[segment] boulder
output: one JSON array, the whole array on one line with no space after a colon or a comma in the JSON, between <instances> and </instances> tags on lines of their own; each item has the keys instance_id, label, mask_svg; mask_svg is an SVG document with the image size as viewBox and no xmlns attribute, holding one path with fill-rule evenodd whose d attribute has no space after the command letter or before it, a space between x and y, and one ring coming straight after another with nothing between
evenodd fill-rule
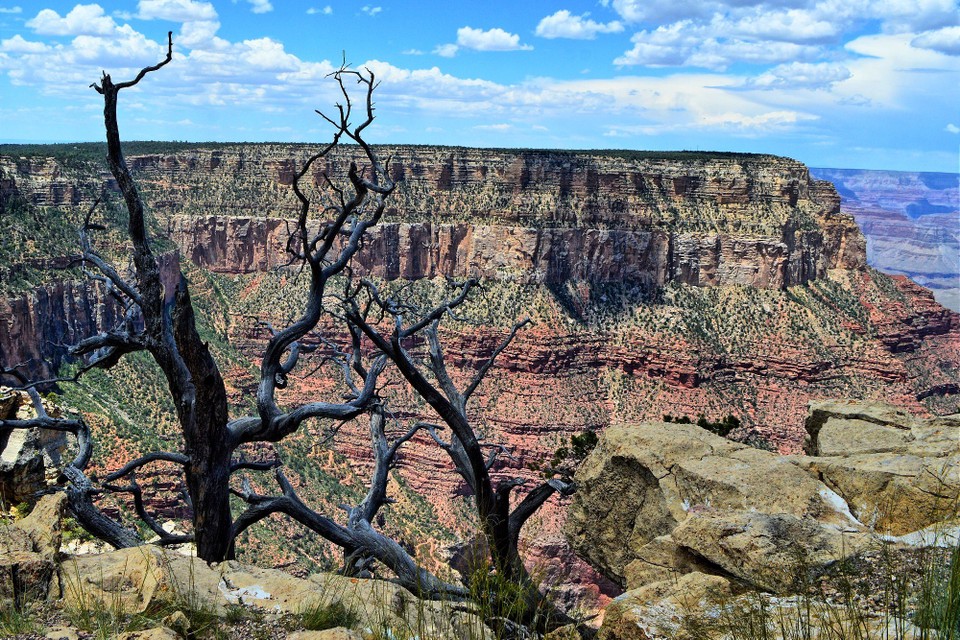
<instances>
[{"instance_id":1,"label":"boulder","mask_svg":"<svg viewBox=\"0 0 960 640\"><path fill-rule=\"evenodd\" d=\"M118 550L95 555L72 557L62 564L63 598L67 604L96 601L132 612L180 607L187 603L202 603L223 614L228 605L254 606L278 612L299 613L312 607L341 603L358 616L358 628L382 629L387 628L425 638L469 638L486 637L490 632L477 617L455 609L455 603L422 601L397 585L385 581L350 578L329 573L315 574L306 579L297 578L279 570L261 568L230 561L214 565L151 545Z\"/></svg>"},{"instance_id":2,"label":"boulder","mask_svg":"<svg viewBox=\"0 0 960 640\"><path fill-rule=\"evenodd\" d=\"M0 433L0 501L9 506L24 502L33 503L35 495L55 483L62 466L62 457L68 446L67 436L64 432L38 429L14 429ZM0 419L29 419L36 416L28 395L24 392L0 387ZM58 417L60 413L57 407L45 407L51 416Z\"/></svg>"},{"instance_id":3,"label":"boulder","mask_svg":"<svg viewBox=\"0 0 960 640\"><path fill-rule=\"evenodd\" d=\"M654 539L639 549L636 558L625 566L626 589L635 589L647 584L676 578L677 576L692 572L697 572L709 574L718 572L717 567L679 544L669 533Z\"/></svg>"},{"instance_id":4,"label":"boulder","mask_svg":"<svg viewBox=\"0 0 960 640\"><path fill-rule=\"evenodd\" d=\"M80 636L77 630L70 627L62 626L55 626L47 629L44 638L47 640L79 640Z\"/></svg>"},{"instance_id":5,"label":"boulder","mask_svg":"<svg viewBox=\"0 0 960 640\"><path fill-rule=\"evenodd\" d=\"M653 583L640 588L628 591L615 599L606 609L603 622L597 635L597 640L648 640L683 637L683 621L687 618L693 618L705 609L712 607L716 601L731 597L731 587L729 581L719 576L694 572L672 579Z\"/></svg>"},{"instance_id":6,"label":"boulder","mask_svg":"<svg viewBox=\"0 0 960 640\"><path fill-rule=\"evenodd\" d=\"M656 538L670 533L692 512L702 509L783 513L844 527L856 524L843 502L813 475L780 456L725 439L692 424L646 423L635 426L612 426L604 433L598 445L577 472L578 490L568 511L566 533L577 552L621 586L627 586L626 566L640 557L641 549Z\"/></svg>"},{"instance_id":7,"label":"boulder","mask_svg":"<svg viewBox=\"0 0 960 640\"><path fill-rule=\"evenodd\" d=\"M303 631L292 633L287 636L287 640L362 640L363 637L358 632L341 627L318 631Z\"/></svg>"},{"instance_id":8,"label":"boulder","mask_svg":"<svg viewBox=\"0 0 960 640\"><path fill-rule=\"evenodd\" d=\"M871 542L872 538L865 532L854 529L844 530L828 524L823 524L809 517L800 518L791 514L770 514L748 511L706 511L693 514L673 531L672 536L680 547L689 550L728 574L760 589L777 593L788 593L805 584L832 564L854 553Z\"/></svg>"},{"instance_id":9,"label":"boulder","mask_svg":"<svg viewBox=\"0 0 960 640\"><path fill-rule=\"evenodd\" d=\"M577 629L576 624L568 624L553 630L547 633L543 636L544 640L582 640L582 634Z\"/></svg>"},{"instance_id":10,"label":"boulder","mask_svg":"<svg viewBox=\"0 0 960 640\"><path fill-rule=\"evenodd\" d=\"M38 600L45 598L55 571L55 563L50 556L30 551L11 551L0 554L0 599L8 598L18 603L23 603Z\"/></svg>"},{"instance_id":11,"label":"boulder","mask_svg":"<svg viewBox=\"0 0 960 640\"><path fill-rule=\"evenodd\" d=\"M66 495L61 492L45 495L37 502L30 514L15 524L16 527L27 533L33 544L35 552L52 556L59 552L62 540L62 525L67 503Z\"/></svg>"},{"instance_id":12,"label":"boulder","mask_svg":"<svg viewBox=\"0 0 960 640\"><path fill-rule=\"evenodd\" d=\"M20 602L45 598L55 571L56 557L60 544L60 526L65 500L62 494L44 496L28 517L16 522L0 521L0 597L13 598Z\"/></svg>"},{"instance_id":13,"label":"boulder","mask_svg":"<svg viewBox=\"0 0 960 640\"><path fill-rule=\"evenodd\" d=\"M138 631L125 632L117 636L117 640L182 640L183 637L175 631L164 626Z\"/></svg>"},{"instance_id":14,"label":"boulder","mask_svg":"<svg viewBox=\"0 0 960 640\"><path fill-rule=\"evenodd\" d=\"M926 419L916 418L898 409L884 405L834 401L812 404L806 426L809 435L808 452L812 455L793 458L797 465L816 474L849 504L851 511L859 520L883 533L898 536L926 527L956 515L960 484L960 416L949 416Z\"/></svg>"}]
</instances>

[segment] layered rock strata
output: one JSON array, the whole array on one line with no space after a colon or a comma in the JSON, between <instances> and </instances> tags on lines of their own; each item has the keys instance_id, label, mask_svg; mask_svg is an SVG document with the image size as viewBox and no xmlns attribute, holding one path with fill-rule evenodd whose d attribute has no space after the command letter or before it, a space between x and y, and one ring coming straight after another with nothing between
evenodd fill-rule
<instances>
[{"instance_id":1,"label":"layered rock strata","mask_svg":"<svg viewBox=\"0 0 960 640\"><path fill-rule=\"evenodd\" d=\"M959 174L829 169L810 169L817 177L833 182L841 196L844 210L855 217L867 240L867 258L870 264L887 273L907 275L920 284L931 288L940 304L960 312L960 178Z\"/></svg>"}]
</instances>

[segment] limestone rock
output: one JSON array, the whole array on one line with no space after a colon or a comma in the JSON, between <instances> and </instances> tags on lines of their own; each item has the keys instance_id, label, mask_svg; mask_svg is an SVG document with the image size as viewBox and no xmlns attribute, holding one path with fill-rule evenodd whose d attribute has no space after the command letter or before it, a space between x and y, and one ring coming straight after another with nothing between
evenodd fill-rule
<instances>
[{"instance_id":1,"label":"limestone rock","mask_svg":"<svg viewBox=\"0 0 960 640\"><path fill-rule=\"evenodd\" d=\"M716 567L677 543L673 536L668 534L654 539L639 549L636 558L625 566L625 579L627 589L635 589L651 583L675 578L680 575L692 572L699 572L709 574L718 572Z\"/></svg>"},{"instance_id":2,"label":"limestone rock","mask_svg":"<svg viewBox=\"0 0 960 640\"><path fill-rule=\"evenodd\" d=\"M568 624L553 630L545 634L544 640L581 640L582 636L578 630L575 624Z\"/></svg>"},{"instance_id":3,"label":"limestone rock","mask_svg":"<svg viewBox=\"0 0 960 640\"><path fill-rule=\"evenodd\" d=\"M363 636L359 632L341 627L318 631L303 631L292 633L287 636L287 640L362 640Z\"/></svg>"},{"instance_id":4,"label":"limestone rock","mask_svg":"<svg viewBox=\"0 0 960 640\"><path fill-rule=\"evenodd\" d=\"M185 598L206 603L223 613L228 605L252 605L279 612L298 613L312 606L325 606L339 601L359 616L359 628L386 628L404 629L414 620L425 638L465 638L485 637L489 632L478 618L453 609L451 605L440 602L420 601L407 591L391 583L375 580L359 580L333 574L316 574L307 579L296 578L280 570L260 568L230 561L211 566L202 561L150 545L118 550L95 555L73 557L63 564L64 600L68 603L97 600L109 605L119 601L125 610L139 612L160 606L180 606Z\"/></svg>"},{"instance_id":5,"label":"limestone rock","mask_svg":"<svg viewBox=\"0 0 960 640\"><path fill-rule=\"evenodd\" d=\"M68 445L67 436L64 432L36 429L15 429L0 433L0 501L8 506L33 501L36 494L44 490L57 479L62 462L61 458ZM23 392L0 387L0 419L30 419L36 415L28 395ZM59 411L54 407L46 407L52 416L59 416Z\"/></svg>"},{"instance_id":6,"label":"limestone rock","mask_svg":"<svg viewBox=\"0 0 960 640\"><path fill-rule=\"evenodd\" d=\"M117 640L182 640L182 636L175 631L165 626L162 626L140 631L135 631L123 633L117 636Z\"/></svg>"},{"instance_id":7,"label":"limestone rock","mask_svg":"<svg viewBox=\"0 0 960 640\"><path fill-rule=\"evenodd\" d=\"M0 598L9 598L20 601L27 601L45 598L55 570L54 562L51 557L31 551L14 551L0 554Z\"/></svg>"},{"instance_id":8,"label":"limestone rock","mask_svg":"<svg viewBox=\"0 0 960 640\"><path fill-rule=\"evenodd\" d=\"M79 635L76 629L63 626L57 626L48 629L43 637L49 640L79 640Z\"/></svg>"},{"instance_id":9,"label":"limestone rock","mask_svg":"<svg viewBox=\"0 0 960 640\"><path fill-rule=\"evenodd\" d=\"M15 526L28 534L33 544L35 552L52 556L59 552L62 540L62 523L66 508L67 502L65 493L58 493L46 495L39 500L29 515L17 522Z\"/></svg>"},{"instance_id":10,"label":"limestone rock","mask_svg":"<svg viewBox=\"0 0 960 640\"><path fill-rule=\"evenodd\" d=\"M858 519L884 533L902 535L928 526L954 515L960 488L960 420L951 416L919 419L891 406L880 404L826 402L813 404L806 425L810 438L808 449L813 456L794 458L796 464L817 474L829 486L849 503L852 512Z\"/></svg>"},{"instance_id":11,"label":"limestone rock","mask_svg":"<svg viewBox=\"0 0 960 640\"><path fill-rule=\"evenodd\" d=\"M785 458L719 437L695 425L670 423L646 423L641 425L610 427L603 435L596 449L584 462L577 474L578 490L569 509L566 532L575 549L612 579L624 586L626 566L639 557L641 549L655 538L668 534L693 511L704 508L727 510L754 510L766 513L784 513L845 526L854 524L850 515L826 486Z\"/></svg>"},{"instance_id":12,"label":"limestone rock","mask_svg":"<svg viewBox=\"0 0 960 640\"><path fill-rule=\"evenodd\" d=\"M680 637L683 619L696 613L709 606L717 599L731 595L730 582L722 577L694 572L672 579L658 582L628 591L615 599L606 609L603 623L597 635L597 640L649 640Z\"/></svg>"},{"instance_id":13,"label":"limestone rock","mask_svg":"<svg viewBox=\"0 0 960 640\"><path fill-rule=\"evenodd\" d=\"M837 452L846 453L876 452L887 447L888 443L895 443L894 447L902 447L909 438L909 431L916 422L915 418L903 409L879 403L868 403L838 400L810 402L805 428L809 437L806 449L809 455L837 455ZM828 430L821 435L824 426Z\"/></svg>"},{"instance_id":14,"label":"limestone rock","mask_svg":"<svg viewBox=\"0 0 960 640\"><path fill-rule=\"evenodd\" d=\"M681 545L721 568L729 574L762 589L784 594L830 565L846 557L870 542L870 537L856 530L841 530L832 525L825 525L810 518L802 518L789 514L770 514L746 511L706 511L693 514L673 531L672 536Z\"/></svg>"}]
</instances>

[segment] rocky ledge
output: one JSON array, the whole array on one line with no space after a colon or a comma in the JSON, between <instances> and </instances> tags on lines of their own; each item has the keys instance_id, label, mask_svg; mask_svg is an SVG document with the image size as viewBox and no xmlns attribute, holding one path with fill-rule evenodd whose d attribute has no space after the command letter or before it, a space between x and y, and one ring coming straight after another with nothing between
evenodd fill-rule
<instances>
[{"instance_id":1,"label":"rocky ledge","mask_svg":"<svg viewBox=\"0 0 960 640\"><path fill-rule=\"evenodd\" d=\"M674 635L683 598L695 603L709 592L732 597L746 588L787 597L829 573L841 561L857 558L884 545L891 556L921 547L958 545L957 501L960 494L960 415L922 420L890 406L849 402L814 403L807 421L810 455L781 457L729 441L691 424L653 423L609 428L577 474L578 487L565 529L574 549L627 591L609 606L600 636L611 640ZM635 635L638 628L648 629L649 635Z\"/></svg>"}]
</instances>

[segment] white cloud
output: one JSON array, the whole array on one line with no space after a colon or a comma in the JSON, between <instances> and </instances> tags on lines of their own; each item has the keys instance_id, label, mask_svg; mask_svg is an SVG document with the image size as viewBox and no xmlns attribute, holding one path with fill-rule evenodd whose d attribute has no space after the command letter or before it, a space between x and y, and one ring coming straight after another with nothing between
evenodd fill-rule
<instances>
[{"instance_id":1,"label":"white cloud","mask_svg":"<svg viewBox=\"0 0 960 640\"><path fill-rule=\"evenodd\" d=\"M748 130L756 132L780 129L807 120L817 120L818 116L790 111L772 111L754 115L748 115L737 113L726 113L709 116L705 116L698 124L701 128L732 128L742 130Z\"/></svg>"},{"instance_id":2,"label":"white cloud","mask_svg":"<svg viewBox=\"0 0 960 640\"><path fill-rule=\"evenodd\" d=\"M217 20L218 15L211 2L201 2L194 0L139 0L138 7L138 17L145 20L158 19L176 22L205 21Z\"/></svg>"},{"instance_id":3,"label":"white cloud","mask_svg":"<svg viewBox=\"0 0 960 640\"><path fill-rule=\"evenodd\" d=\"M267 13L273 11L273 7L270 0L247 0L251 6L251 11L256 14Z\"/></svg>"},{"instance_id":4,"label":"white cloud","mask_svg":"<svg viewBox=\"0 0 960 640\"><path fill-rule=\"evenodd\" d=\"M113 33L118 26L113 19L105 15L103 8L96 4L84 5L77 4L69 13L62 17L56 11L49 9L43 9L33 18L26 22L26 26L30 28L36 33L42 35L66 36L85 35L107 35Z\"/></svg>"},{"instance_id":5,"label":"white cloud","mask_svg":"<svg viewBox=\"0 0 960 640\"><path fill-rule=\"evenodd\" d=\"M717 3L713 2L678 2L674 0L613 0L611 4L614 10L628 23L651 22L668 22L685 18L696 18L710 15Z\"/></svg>"},{"instance_id":6,"label":"white cloud","mask_svg":"<svg viewBox=\"0 0 960 640\"><path fill-rule=\"evenodd\" d=\"M505 132L509 131L513 129L512 125L508 123L497 123L499 124L479 125L472 128L483 131L500 132Z\"/></svg>"},{"instance_id":7,"label":"white cloud","mask_svg":"<svg viewBox=\"0 0 960 640\"><path fill-rule=\"evenodd\" d=\"M4 7L0 7L0 14L18 14L22 13L22 7L18 6L14 6L9 8Z\"/></svg>"},{"instance_id":8,"label":"white cloud","mask_svg":"<svg viewBox=\"0 0 960 640\"><path fill-rule=\"evenodd\" d=\"M312 7L307 9L306 13L309 15L323 14L324 15L330 15L334 12L330 5L327 5L322 8L318 8Z\"/></svg>"},{"instance_id":9,"label":"white cloud","mask_svg":"<svg viewBox=\"0 0 960 640\"><path fill-rule=\"evenodd\" d=\"M599 23L587 18L588 14L584 14L580 16L573 15L567 10L561 10L542 19L538 24L535 31L535 35L546 38L561 38L590 40L595 38L597 34L606 33L617 33L623 31L623 25L618 21L612 21L608 23Z\"/></svg>"},{"instance_id":10,"label":"white cloud","mask_svg":"<svg viewBox=\"0 0 960 640\"><path fill-rule=\"evenodd\" d=\"M0 51L8 53L41 53L49 50L49 48L45 43L27 41L18 34L11 38L0 41Z\"/></svg>"},{"instance_id":11,"label":"white cloud","mask_svg":"<svg viewBox=\"0 0 960 640\"><path fill-rule=\"evenodd\" d=\"M878 17L883 20L884 30L890 32L915 32L938 29L944 27L956 25L960 14L955 0L875 0L869 3L870 15Z\"/></svg>"},{"instance_id":12,"label":"white cloud","mask_svg":"<svg viewBox=\"0 0 960 640\"><path fill-rule=\"evenodd\" d=\"M500 51L533 50L532 46L520 44L519 35L510 33L500 28L493 28L485 31L466 26L457 30L457 45L464 48L480 51Z\"/></svg>"},{"instance_id":13,"label":"white cloud","mask_svg":"<svg viewBox=\"0 0 960 640\"><path fill-rule=\"evenodd\" d=\"M841 25L837 21L805 10L791 9L785 11L757 9L754 13L743 16L731 21L714 18L715 32L754 37L764 39L794 42L805 42L829 40L839 35Z\"/></svg>"},{"instance_id":14,"label":"white cloud","mask_svg":"<svg viewBox=\"0 0 960 640\"><path fill-rule=\"evenodd\" d=\"M909 33L894 34L876 34L859 37L845 45L845 49L858 55L844 63L850 70L852 75L849 79L836 84L835 92L843 98L854 97L869 100L871 107L901 109L904 104L918 99L925 100L924 96L943 96L944 87L955 86L957 77L960 72L960 58L929 49L916 47L913 43L915 36Z\"/></svg>"},{"instance_id":15,"label":"white cloud","mask_svg":"<svg viewBox=\"0 0 960 640\"><path fill-rule=\"evenodd\" d=\"M182 25L179 33L175 39L177 45L190 49L199 50L210 49L215 50L227 48L228 43L224 40L215 36L220 27L220 22L203 20L186 22Z\"/></svg>"},{"instance_id":16,"label":"white cloud","mask_svg":"<svg viewBox=\"0 0 960 640\"><path fill-rule=\"evenodd\" d=\"M454 57L457 53L459 49L458 45L450 43L446 44L439 45L432 51L437 55L444 57Z\"/></svg>"},{"instance_id":17,"label":"white cloud","mask_svg":"<svg viewBox=\"0 0 960 640\"><path fill-rule=\"evenodd\" d=\"M822 63L816 64L796 62L776 66L754 78L747 79L744 86L756 89L826 89L836 83L850 78L852 74L846 66L838 63Z\"/></svg>"},{"instance_id":18,"label":"white cloud","mask_svg":"<svg viewBox=\"0 0 960 640\"><path fill-rule=\"evenodd\" d=\"M911 42L913 46L936 51L954 56L960 56L960 26L951 26L923 33L914 38Z\"/></svg>"},{"instance_id":19,"label":"white cloud","mask_svg":"<svg viewBox=\"0 0 960 640\"><path fill-rule=\"evenodd\" d=\"M653 31L643 30L632 35L633 47L614 60L616 66L693 66L716 70L724 70L736 62L747 62L755 64L775 64L816 59L822 52L822 48L816 45L783 41L776 39L762 39L738 34L733 25L724 23L698 24L688 19L666 25L662 25Z\"/></svg>"},{"instance_id":20,"label":"white cloud","mask_svg":"<svg viewBox=\"0 0 960 640\"><path fill-rule=\"evenodd\" d=\"M952 123L950 123L945 127L945 131L952 134L960 134L960 127Z\"/></svg>"},{"instance_id":21,"label":"white cloud","mask_svg":"<svg viewBox=\"0 0 960 640\"><path fill-rule=\"evenodd\" d=\"M382 6L372 6L366 5L361 8L361 11L369 16L373 17L377 15L383 11Z\"/></svg>"}]
</instances>

